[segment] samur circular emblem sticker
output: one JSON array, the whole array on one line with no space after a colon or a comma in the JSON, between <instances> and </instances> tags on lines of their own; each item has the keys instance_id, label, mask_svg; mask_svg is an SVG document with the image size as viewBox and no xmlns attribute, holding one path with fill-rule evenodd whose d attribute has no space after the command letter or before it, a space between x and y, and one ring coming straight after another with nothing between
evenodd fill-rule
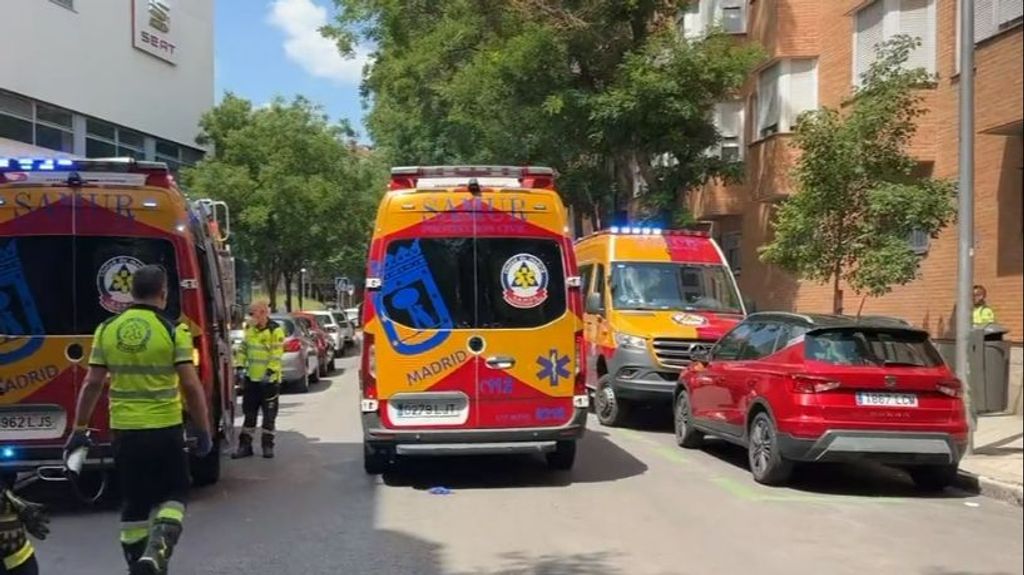
<instances>
[{"instance_id":1,"label":"samur circular emblem sticker","mask_svg":"<svg viewBox=\"0 0 1024 575\"><path fill-rule=\"evenodd\" d=\"M132 278L136 271L145 264L136 258L129 256L117 256L107 260L99 269L96 279L100 305L106 310L115 314L120 313L132 304L131 290Z\"/></svg>"},{"instance_id":2,"label":"samur circular emblem sticker","mask_svg":"<svg viewBox=\"0 0 1024 575\"><path fill-rule=\"evenodd\" d=\"M522 253L513 256L506 261L501 270L501 278L503 290L503 298L510 306L522 309L534 308L542 304L548 297L547 289L549 280L549 273L543 262L538 258L530 254Z\"/></svg>"}]
</instances>

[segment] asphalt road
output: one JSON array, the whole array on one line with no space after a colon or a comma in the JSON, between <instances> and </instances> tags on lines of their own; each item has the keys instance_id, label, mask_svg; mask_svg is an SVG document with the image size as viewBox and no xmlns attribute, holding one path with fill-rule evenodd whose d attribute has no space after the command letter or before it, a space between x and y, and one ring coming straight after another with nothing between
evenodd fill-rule
<instances>
[{"instance_id":1,"label":"asphalt road","mask_svg":"<svg viewBox=\"0 0 1024 575\"><path fill-rule=\"evenodd\" d=\"M841 467L803 469L792 488L772 489L755 485L743 465L744 453L728 445L712 444L703 451L682 451L673 444L670 417L649 413L635 430L607 429L592 421L572 473L550 473L539 457L422 460L383 478L363 475L354 359L348 358L343 373L313 387L309 394L283 396L277 460L225 461L225 476L218 485L193 492L184 536L171 565L173 575L357 575L486 575L509 574L568 575L800 574L987 575L1024 573L1024 523L1021 508L951 490L939 497L920 497L902 474L876 469ZM56 506L52 537L38 545L43 575L107 575L125 572L117 541L117 514L111 509L83 509L65 501L51 487L35 485L26 494ZM448 496L429 493L434 485L450 488Z\"/></svg>"}]
</instances>

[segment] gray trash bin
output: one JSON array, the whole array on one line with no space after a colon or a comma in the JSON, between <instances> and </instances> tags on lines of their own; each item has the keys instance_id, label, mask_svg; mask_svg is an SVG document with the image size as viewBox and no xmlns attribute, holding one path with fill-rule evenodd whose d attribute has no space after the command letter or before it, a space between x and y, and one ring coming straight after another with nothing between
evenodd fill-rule
<instances>
[{"instance_id":1,"label":"gray trash bin","mask_svg":"<svg viewBox=\"0 0 1024 575\"><path fill-rule=\"evenodd\" d=\"M970 390L975 412L980 414L1006 411L1008 401L1009 353L1009 343L1003 339L1008 330L996 323L972 330L971 339L970 362L971 360Z\"/></svg>"}]
</instances>

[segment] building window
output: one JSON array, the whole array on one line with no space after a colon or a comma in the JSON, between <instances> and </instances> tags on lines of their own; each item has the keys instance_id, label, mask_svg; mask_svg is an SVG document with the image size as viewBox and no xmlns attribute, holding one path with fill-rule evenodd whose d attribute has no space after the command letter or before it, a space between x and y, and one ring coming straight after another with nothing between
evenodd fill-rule
<instances>
[{"instance_id":1,"label":"building window","mask_svg":"<svg viewBox=\"0 0 1024 575\"><path fill-rule=\"evenodd\" d=\"M914 253L918 255L925 255L929 251L930 243L930 238L928 234L919 230L914 230L910 235L908 239L909 246Z\"/></svg>"},{"instance_id":2,"label":"building window","mask_svg":"<svg viewBox=\"0 0 1024 575\"><path fill-rule=\"evenodd\" d=\"M1024 19L1024 2L1020 0L976 0L974 6L975 17L974 30L974 40L976 44L984 41L1020 24ZM956 4L955 31L956 40L955 57L955 69L958 74L960 70L960 3L959 0Z\"/></svg>"},{"instance_id":3,"label":"building window","mask_svg":"<svg viewBox=\"0 0 1024 575\"><path fill-rule=\"evenodd\" d=\"M696 39L704 37L713 27L719 27L727 33L732 34L746 34L746 26L747 4L746 0L693 0L687 4L686 8L681 13L678 24L680 33L687 39Z\"/></svg>"},{"instance_id":4,"label":"building window","mask_svg":"<svg viewBox=\"0 0 1024 575\"><path fill-rule=\"evenodd\" d=\"M752 123L754 131L753 135L755 140L763 138L779 132L790 132L795 126L800 114L818 108L817 59L793 59L780 61L762 70L758 77L757 94L751 100L751 110L755 117Z\"/></svg>"},{"instance_id":5,"label":"building window","mask_svg":"<svg viewBox=\"0 0 1024 575\"><path fill-rule=\"evenodd\" d=\"M141 160L145 158L144 143L144 135L106 122L87 117L86 124L86 157L130 157Z\"/></svg>"},{"instance_id":6,"label":"building window","mask_svg":"<svg viewBox=\"0 0 1024 575\"><path fill-rule=\"evenodd\" d=\"M0 91L0 137L18 141L29 144L34 144L33 113L33 105L31 101Z\"/></svg>"},{"instance_id":7,"label":"building window","mask_svg":"<svg viewBox=\"0 0 1024 575\"><path fill-rule=\"evenodd\" d=\"M717 156L727 161L737 162L743 159L743 147L742 136L744 132L744 110L742 101L733 101L731 102L723 102L716 105L714 115L714 123L720 135L720 141L716 151Z\"/></svg>"},{"instance_id":8,"label":"building window","mask_svg":"<svg viewBox=\"0 0 1024 575\"><path fill-rule=\"evenodd\" d=\"M205 152L176 144L168 141L156 139L155 157L156 161L161 161L166 163L171 171L176 173L184 166L192 166L202 160Z\"/></svg>"},{"instance_id":9,"label":"building window","mask_svg":"<svg viewBox=\"0 0 1024 575\"><path fill-rule=\"evenodd\" d=\"M910 55L905 65L908 69L924 68L928 73L936 73L936 44L935 37L936 23L935 0L875 0L856 13L856 23L853 41L853 84L859 86L862 82L864 76L876 59L878 46L898 35L906 35L920 39L921 43Z\"/></svg>"},{"instance_id":10,"label":"building window","mask_svg":"<svg viewBox=\"0 0 1024 575\"><path fill-rule=\"evenodd\" d=\"M741 232L731 232L729 233L724 233L721 238L721 245L726 261L734 274L737 275L741 272Z\"/></svg>"}]
</instances>

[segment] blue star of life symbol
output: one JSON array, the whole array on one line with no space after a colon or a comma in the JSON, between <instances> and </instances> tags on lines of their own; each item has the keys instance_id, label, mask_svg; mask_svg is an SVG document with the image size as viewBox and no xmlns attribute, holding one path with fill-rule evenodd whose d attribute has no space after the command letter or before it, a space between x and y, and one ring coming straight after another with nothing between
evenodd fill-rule
<instances>
[{"instance_id":1,"label":"blue star of life symbol","mask_svg":"<svg viewBox=\"0 0 1024 575\"><path fill-rule=\"evenodd\" d=\"M570 373L568 369L570 358L566 355L560 355L556 349L550 349L548 356L541 356L537 358L537 363L542 369L536 374L539 379L545 379L549 380L552 387L557 386L560 379L569 377Z\"/></svg>"}]
</instances>

